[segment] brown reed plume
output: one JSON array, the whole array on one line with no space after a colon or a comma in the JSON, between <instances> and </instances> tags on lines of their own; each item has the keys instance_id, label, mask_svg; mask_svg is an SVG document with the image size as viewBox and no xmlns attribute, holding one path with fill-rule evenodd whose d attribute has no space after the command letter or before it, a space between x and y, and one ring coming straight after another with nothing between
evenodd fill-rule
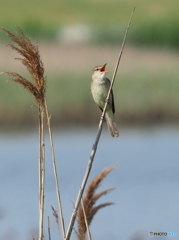
<instances>
[{"instance_id":1,"label":"brown reed plume","mask_svg":"<svg viewBox=\"0 0 179 240\"><path fill-rule=\"evenodd\" d=\"M57 225L59 237L60 240L60 230L59 217L57 210L55 210L55 209L52 205L51 207L53 215L55 218L55 220Z\"/></svg>"},{"instance_id":2,"label":"brown reed plume","mask_svg":"<svg viewBox=\"0 0 179 240\"><path fill-rule=\"evenodd\" d=\"M65 240L65 228L62 207L59 186L57 170L55 156L52 134L50 123L50 115L48 109L47 101L45 96L46 90L46 82L44 76L44 71L43 64L41 60L40 55L38 48L38 45L33 45L29 38L24 35L23 31L19 27L16 35L3 28L1 29L6 33L9 38L17 44L17 46L13 44L9 43L8 46L17 51L23 58L16 58L24 64L31 75L34 82L29 81L20 75L16 73L12 72L2 72L7 74L11 77L10 80L14 81L19 83L27 89L30 93L34 95L36 101L39 107L39 125L40 143L41 141L40 148L40 155L42 156L41 161L41 165L39 162L39 189L40 187L39 194L43 204L44 193L43 195L44 189L43 191L44 185L44 175L45 171L44 164L44 141L43 136L44 132L43 127L44 129L44 111L46 115L49 133L50 141L52 156L52 160L54 172L56 188L58 202L62 229L63 237ZM42 172L42 177L41 175Z\"/></svg>"},{"instance_id":3,"label":"brown reed plume","mask_svg":"<svg viewBox=\"0 0 179 240\"><path fill-rule=\"evenodd\" d=\"M17 73L13 72L2 72L9 75L11 80L20 84L26 89L34 96L39 108L39 240L43 240L43 231L44 209L44 195L45 173L45 154L44 147L45 149L44 138L44 122L45 100L46 84L44 76L44 71L43 64L40 58L39 49L38 51L38 46L33 44L28 37L24 35L23 31L19 27L17 30L17 34L14 34L7 30L3 28L2 29L6 34L14 43L10 43L8 44L12 49L17 51L21 56L21 58L15 58L21 61L24 66L25 66L32 77L33 81L28 80Z\"/></svg>"},{"instance_id":4,"label":"brown reed plume","mask_svg":"<svg viewBox=\"0 0 179 240\"><path fill-rule=\"evenodd\" d=\"M43 64L40 58L39 50L38 49L38 45L33 45L29 38L28 37L24 35L23 31L19 28L17 30L17 35L14 34L4 28L2 28L2 29L13 42L17 44L17 47L15 44L9 43L6 45L17 51L23 58L14 58L21 61L24 66L25 66L32 77L33 81L35 82L32 82L26 79L20 75L14 72L2 72L9 75L11 80L20 84L32 94L33 94L37 103L43 106L44 106L45 93L46 89L46 82L44 76L44 69Z\"/></svg>"},{"instance_id":5,"label":"brown reed plume","mask_svg":"<svg viewBox=\"0 0 179 240\"><path fill-rule=\"evenodd\" d=\"M85 240L86 231L87 231L90 224L95 215L98 211L100 209L113 204L112 202L109 202L97 205L98 206L95 205L98 199L102 196L106 194L110 191L114 189L114 188L115 187L106 189L98 193L96 193L96 191L102 181L114 168L115 167L110 167L112 168L107 168L102 170L102 172L91 181L87 189L86 194L83 200L82 201L83 204L80 205L77 215L78 231L77 236L79 240Z\"/></svg>"}]
</instances>

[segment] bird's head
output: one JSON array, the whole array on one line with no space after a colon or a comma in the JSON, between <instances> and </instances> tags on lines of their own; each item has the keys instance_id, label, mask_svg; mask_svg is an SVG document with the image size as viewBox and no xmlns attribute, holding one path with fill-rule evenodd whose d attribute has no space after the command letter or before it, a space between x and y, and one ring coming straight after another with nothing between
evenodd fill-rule
<instances>
[{"instance_id":1,"label":"bird's head","mask_svg":"<svg viewBox=\"0 0 179 240\"><path fill-rule=\"evenodd\" d=\"M93 78L98 78L102 79L108 71L105 70L107 63L106 63L102 66L96 66L93 70L93 76L92 74Z\"/></svg>"}]
</instances>

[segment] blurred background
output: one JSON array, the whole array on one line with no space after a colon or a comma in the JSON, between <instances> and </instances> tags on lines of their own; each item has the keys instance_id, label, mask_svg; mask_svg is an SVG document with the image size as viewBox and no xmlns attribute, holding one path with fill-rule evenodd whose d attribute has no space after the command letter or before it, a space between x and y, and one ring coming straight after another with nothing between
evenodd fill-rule
<instances>
[{"instance_id":1,"label":"blurred background","mask_svg":"<svg viewBox=\"0 0 179 240\"><path fill-rule=\"evenodd\" d=\"M150 231L163 232L177 232L179 209L178 205L179 195L176 190L179 182L178 150L179 130L178 126L179 114L179 99L178 94L179 80L179 17L178 12L179 2L175 0L108 0L64 1L54 0L50 1L0 0L0 20L1 26L15 33L19 26L33 42L38 44L45 71L47 83L47 99L52 117L51 121L55 134L59 172L62 188L62 192L67 226L77 193L95 136L100 116L100 112L93 101L90 90L91 76L93 67L107 63L108 77L111 79L131 12L135 5L136 8L113 89L115 97L116 113L116 122L119 127L120 139L112 139L109 135L105 126L97 156L96 162L93 167L92 176L98 174L103 168L119 162L117 168L106 181L105 184L119 187L107 197L116 204L108 209L102 210L92 226L92 233L93 239L113 239L148 240ZM36 132L38 121L37 109L33 97L19 85L9 81L7 76L0 74L0 121L2 158L0 171L2 180L0 186L3 193L3 197L0 203L0 240L31 239L37 235L37 186L38 179L36 170L38 154L38 137ZM16 58L18 54L6 46L9 41L2 30L0 36L0 71L14 71L30 79L26 70ZM51 215L50 205L56 205L54 190L53 174L49 160L49 169L47 181L47 214ZM165 239L173 239L176 237L165 237ZM73 171L68 168L70 163Z\"/></svg>"}]
</instances>

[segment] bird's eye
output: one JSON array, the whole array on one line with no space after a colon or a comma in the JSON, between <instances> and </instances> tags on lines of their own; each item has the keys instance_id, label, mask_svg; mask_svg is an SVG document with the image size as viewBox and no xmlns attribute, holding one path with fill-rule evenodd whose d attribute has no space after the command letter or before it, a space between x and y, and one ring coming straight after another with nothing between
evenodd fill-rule
<instances>
[{"instance_id":1,"label":"bird's eye","mask_svg":"<svg viewBox=\"0 0 179 240\"><path fill-rule=\"evenodd\" d=\"M99 71L99 68L96 68L96 71Z\"/></svg>"}]
</instances>

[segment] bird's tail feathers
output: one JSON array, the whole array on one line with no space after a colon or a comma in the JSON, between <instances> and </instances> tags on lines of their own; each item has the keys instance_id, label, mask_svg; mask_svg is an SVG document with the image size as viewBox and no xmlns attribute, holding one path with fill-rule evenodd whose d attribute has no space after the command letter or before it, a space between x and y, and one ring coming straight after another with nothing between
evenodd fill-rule
<instances>
[{"instance_id":1,"label":"bird's tail feathers","mask_svg":"<svg viewBox=\"0 0 179 240\"><path fill-rule=\"evenodd\" d=\"M105 116L108 128L109 131L112 137L118 137L119 135L119 134L116 123L115 122L113 119L114 118L112 118L106 114Z\"/></svg>"}]
</instances>

